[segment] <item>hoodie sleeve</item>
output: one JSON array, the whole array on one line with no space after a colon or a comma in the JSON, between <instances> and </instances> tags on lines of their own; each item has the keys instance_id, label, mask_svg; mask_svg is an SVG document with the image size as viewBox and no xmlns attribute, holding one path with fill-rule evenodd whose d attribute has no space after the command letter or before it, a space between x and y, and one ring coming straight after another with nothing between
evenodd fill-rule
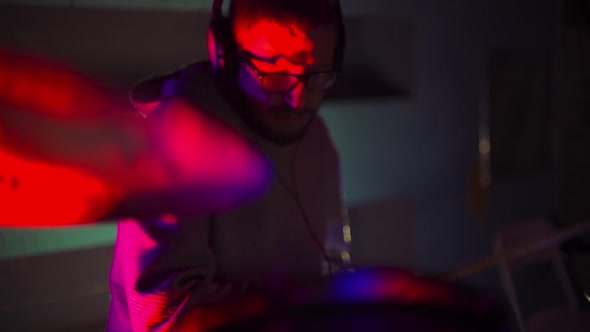
<instances>
[{"instance_id":1,"label":"hoodie sleeve","mask_svg":"<svg viewBox=\"0 0 590 332\"><path fill-rule=\"evenodd\" d=\"M180 95L181 93L179 82L179 77L181 76L182 70L170 74L149 78L139 82L130 89L129 98L131 103L142 116L147 117L152 111L158 107L163 100L171 97Z\"/></svg>"},{"instance_id":2,"label":"hoodie sleeve","mask_svg":"<svg viewBox=\"0 0 590 332\"><path fill-rule=\"evenodd\" d=\"M151 220L121 220L118 224L114 257L110 281L112 297L107 332L119 331L148 332L179 331L178 319L189 314L200 305L218 301L231 295L245 292L249 283L231 283L216 279L216 263L214 255L209 246L209 229L211 221L210 217L200 217L178 220L171 215Z\"/></svg>"},{"instance_id":3,"label":"hoodie sleeve","mask_svg":"<svg viewBox=\"0 0 590 332\"><path fill-rule=\"evenodd\" d=\"M210 225L213 219L210 215L181 219L169 215L149 220L119 220L114 253L110 276L111 296L107 332L151 332L178 331L177 323L181 317L203 304L220 300L234 293L242 293L250 283L231 283L216 279L216 259L209 245ZM130 92L130 98L136 109L146 118L163 100L183 94L179 87L180 71L172 74L148 79L135 85Z\"/></svg>"}]
</instances>

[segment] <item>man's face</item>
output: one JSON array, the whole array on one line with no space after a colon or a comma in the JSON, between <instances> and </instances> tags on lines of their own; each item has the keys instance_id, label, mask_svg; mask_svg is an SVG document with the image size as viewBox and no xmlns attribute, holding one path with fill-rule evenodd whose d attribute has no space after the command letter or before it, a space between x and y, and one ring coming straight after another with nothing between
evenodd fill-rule
<instances>
[{"instance_id":1,"label":"man's face","mask_svg":"<svg viewBox=\"0 0 590 332\"><path fill-rule=\"evenodd\" d=\"M269 20L260 20L249 26L237 26L236 39L241 56L238 74L238 87L248 105L240 111L266 136L280 143L290 143L300 138L316 115L325 94L324 90L310 90L306 81L299 81L291 90L280 93L269 91L268 86L271 78L267 77L264 86L259 76L260 73L284 73L302 75L325 72L330 72L333 68L333 58L337 40L337 30L332 26L321 26L304 30L296 26Z\"/></svg>"}]
</instances>

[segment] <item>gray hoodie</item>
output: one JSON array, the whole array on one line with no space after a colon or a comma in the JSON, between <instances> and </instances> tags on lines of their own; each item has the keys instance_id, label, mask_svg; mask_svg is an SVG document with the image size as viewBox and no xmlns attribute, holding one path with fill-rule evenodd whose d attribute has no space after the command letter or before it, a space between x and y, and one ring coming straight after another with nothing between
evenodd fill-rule
<instances>
[{"instance_id":1,"label":"gray hoodie","mask_svg":"<svg viewBox=\"0 0 590 332\"><path fill-rule=\"evenodd\" d=\"M328 228L342 229L342 211L338 154L322 119L317 117L302 140L294 145L282 147L260 139L244 124L218 91L209 65L198 62L172 74L153 78L142 82L131 90L131 99L137 110L148 116L155 103L163 98L181 95L187 98L201 109L214 113L258 144L274 163L276 172L274 182L262 197L232 210L212 215L203 215L173 222L167 219L157 220L122 220L118 222L117 236L110 280L112 296L107 331L170 331L178 317L209 301L219 301L233 292L238 292L253 284L261 286L278 280L303 279L321 275L324 258L323 250L314 240L314 234L321 242L327 238ZM304 213L309 221L312 231L306 225Z\"/></svg>"}]
</instances>

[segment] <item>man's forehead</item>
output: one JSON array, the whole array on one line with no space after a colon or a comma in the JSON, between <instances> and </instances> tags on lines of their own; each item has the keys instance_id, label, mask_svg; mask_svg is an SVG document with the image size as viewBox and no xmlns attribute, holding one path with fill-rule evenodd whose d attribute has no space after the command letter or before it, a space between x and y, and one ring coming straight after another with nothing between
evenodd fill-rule
<instances>
[{"instance_id":1,"label":"man's forehead","mask_svg":"<svg viewBox=\"0 0 590 332\"><path fill-rule=\"evenodd\" d=\"M297 63L313 64L316 60L314 59L313 54L315 44L308 32L295 22L287 23L269 19L261 19L249 25L243 24L238 24L236 28L236 40L240 47L263 58L272 58L281 56L285 57L291 61Z\"/></svg>"}]
</instances>

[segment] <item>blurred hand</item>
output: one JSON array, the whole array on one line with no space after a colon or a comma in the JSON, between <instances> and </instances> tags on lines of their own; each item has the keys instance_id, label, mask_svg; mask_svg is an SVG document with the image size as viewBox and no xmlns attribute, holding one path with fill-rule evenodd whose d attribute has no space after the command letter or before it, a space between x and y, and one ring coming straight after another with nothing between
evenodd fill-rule
<instances>
[{"instance_id":1,"label":"blurred hand","mask_svg":"<svg viewBox=\"0 0 590 332\"><path fill-rule=\"evenodd\" d=\"M0 226L15 226L22 227L72 225L126 217L142 217L166 214L192 215L230 208L261 193L269 181L270 167L268 158L238 132L224 123L180 98L164 102L150 118L144 119L125 101L118 100L98 85L67 67L41 59L0 50Z\"/></svg>"}]
</instances>

